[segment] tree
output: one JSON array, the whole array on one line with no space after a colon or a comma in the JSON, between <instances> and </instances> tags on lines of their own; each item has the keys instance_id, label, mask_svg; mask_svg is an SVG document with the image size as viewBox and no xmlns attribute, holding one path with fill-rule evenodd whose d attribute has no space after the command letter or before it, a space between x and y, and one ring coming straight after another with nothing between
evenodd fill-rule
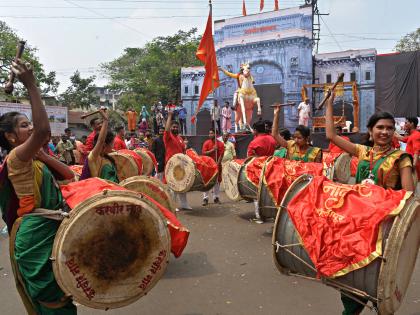
<instances>
[{"instance_id":1,"label":"tree","mask_svg":"<svg viewBox=\"0 0 420 315\"><path fill-rule=\"evenodd\" d=\"M99 97L95 94L96 88L93 82L96 78L95 76L91 76L87 78L83 79L77 70L70 78L71 84L66 90L66 91L59 96L60 102L65 106L69 108L76 108L89 109L93 105L99 105Z\"/></svg>"},{"instance_id":2,"label":"tree","mask_svg":"<svg viewBox=\"0 0 420 315\"><path fill-rule=\"evenodd\" d=\"M420 50L420 29L419 27L416 31L409 33L400 39L395 48L396 50L400 52L404 52Z\"/></svg>"},{"instance_id":3,"label":"tree","mask_svg":"<svg viewBox=\"0 0 420 315\"><path fill-rule=\"evenodd\" d=\"M145 104L149 105L159 100L166 101L180 99L180 89L181 67L190 66L201 65L195 56L200 39L196 34L198 29L194 28L188 31L178 31L174 36L158 37L149 42L142 48L126 48L122 56L108 63L102 65L102 70L110 77L111 81L108 87L114 90L121 90L123 93L118 103L118 107L125 109L132 107L140 111L140 106Z\"/></svg>"},{"instance_id":4,"label":"tree","mask_svg":"<svg viewBox=\"0 0 420 315\"><path fill-rule=\"evenodd\" d=\"M10 65L16 54L16 48L19 41L22 40L5 22L0 21L0 83L3 85L8 79L10 71ZM56 81L56 73L52 72L46 73L43 68L43 66L36 55L37 49L31 46L27 42L22 58L27 61L30 62L34 69L34 73L43 95L51 93L55 94L60 83ZM18 81L15 85L14 94L15 97L21 97L26 95L26 90ZM0 93L4 93L1 88Z\"/></svg>"}]
</instances>

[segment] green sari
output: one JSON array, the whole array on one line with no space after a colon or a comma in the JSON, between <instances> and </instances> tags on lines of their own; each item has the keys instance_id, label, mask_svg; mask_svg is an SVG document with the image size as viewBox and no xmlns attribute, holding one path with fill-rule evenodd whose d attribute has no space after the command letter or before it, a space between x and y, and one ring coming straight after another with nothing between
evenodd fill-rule
<instances>
[{"instance_id":1,"label":"green sari","mask_svg":"<svg viewBox=\"0 0 420 315\"><path fill-rule=\"evenodd\" d=\"M33 310L36 314L47 315L70 315L77 314L76 308L70 299L66 299L65 295L56 282L52 268L52 264L50 259L55 236L61 222L49 219L39 216L29 216L22 217L16 224L20 223L15 237L13 261L18 270L17 278L21 281L25 292L31 303ZM63 199L60 190L47 166L41 163L41 167L34 168L36 173L39 169L41 173L34 176L41 176L41 184L39 188L39 195L34 198L39 200L33 206L53 210L57 210L63 207ZM23 297L26 308L28 306ZM38 160L32 163L40 163Z\"/></svg>"}]
</instances>

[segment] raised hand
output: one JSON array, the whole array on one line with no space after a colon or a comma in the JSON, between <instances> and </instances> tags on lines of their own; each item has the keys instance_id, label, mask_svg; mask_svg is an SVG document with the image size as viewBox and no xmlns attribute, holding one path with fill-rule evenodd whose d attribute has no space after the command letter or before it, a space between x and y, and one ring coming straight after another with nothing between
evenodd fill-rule
<instances>
[{"instance_id":1,"label":"raised hand","mask_svg":"<svg viewBox=\"0 0 420 315\"><path fill-rule=\"evenodd\" d=\"M21 59L16 59L16 60L12 62L11 70L25 86L26 87L33 85L35 85L36 80L35 79L33 72L33 68L31 64L29 62L25 62Z\"/></svg>"}]
</instances>

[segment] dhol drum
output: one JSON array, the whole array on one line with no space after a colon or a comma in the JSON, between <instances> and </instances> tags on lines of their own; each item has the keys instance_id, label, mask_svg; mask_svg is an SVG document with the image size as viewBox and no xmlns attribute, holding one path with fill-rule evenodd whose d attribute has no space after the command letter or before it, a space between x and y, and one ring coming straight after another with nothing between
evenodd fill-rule
<instances>
[{"instance_id":1,"label":"dhol drum","mask_svg":"<svg viewBox=\"0 0 420 315\"><path fill-rule=\"evenodd\" d=\"M351 156L347 153L329 153L327 152L323 154L323 162L324 166L325 176L330 179L337 182L346 184L350 182L349 181L351 176L351 170L350 166L351 162Z\"/></svg>"},{"instance_id":2,"label":"dhol drum","mask_svg":"<svg viewBox=\"0 0 420 315\"><path fill-rule=\"evenodd\" d=\"M235 159L228 162L223 165L222 170L222 180L224 187L225 193L228 198L233 201L238 201L242 199L241 195L239 194L238 185L239 174L241 169L242 164L244 163L244 159Z\"/></svg>"},{"instance_id":3,"label":"dhol drum","mask_svg":"<svg viewBox=\"0 0 420 315\"><path fill-rule=\"evenodd\" d=\"M287 190L294 181L299 177L304 174L320 176L323 174L323 165L320 163L296 161L277 157L272 157L267 160L264 166L258 191L258 207L260 216L263 221L270 219L275 218L277 214L277 210Z\"/></svg>"},{"instance_id":4,"label":"dhol drum","mask_svg":"<svg viewBox=\"0 0 420 315\"><path fill-rule=\"evenodd\" d=\"M166 221L159 211L143 200L141 196L118 185L96 178L92 178L62 187L63 195L72 210L68 218L64 219L57 232L54 243L52 254L53 271L58 284L66 294L71 295L75 301L85 306L100 309L107 309L118 308L134 302L144 295L154 286L164 273L168 262L170 250L170 235L166 225Z\"/></svg>"},{"instance_id":5,"label":"dhol drum","mask_svg":"<svg viewBox=\"0 0 420 315\"><path fill-rule=\"evenodd\" d=\"M135 176L127 179L119 183L119 185L130 190L148 195L163 206L168 209L175 213L176 206L171 196L169 188L159 180L155 178L146 176Z\"/></svg>"},{"instance_id":6,"label":"dhol drum","mask_svg":"<svg viewBox=\"0 0 420 315\"><path fill-rule=\"evenodd\" d=\"M156 166L156 160L153 153L150 151L146 149L142 148L139 148L134 150L135 154L136 153L141 157L143 165L142 175L150 176L155 168Z\"/></svg>"},{"instance_id":7,"label":"dhol drum","mask_svg":"<svg viewBox=\"0 0 420 315\"><path fill-rule=\"evenodd\" d=\"M110 153L109 155L114 161L117 169L117 173L119 181L122 181L130 177L135 176L141 175L142 171L142 161L140 157L134 152L129 150L122 150Z\"/></svg>"},{"instance_id":8,"label":"dhol drum","mask_svg":"<svg viewBox=\"0 0 420 315\"><path fill-rule=\"evenodd\" d=\"M195 153L190 153L190 155L184 154L176 154L170 158L165 167L165 177L169 188L178 193L184 193L190 191L208 191L213 187L218 179L218 168L216 162L208 156L200 156Z\"/></svg>"},{"instance_id":9,"label":"dhol drum","mask_svg":"<svg viewBox=\"0 0 420 315\"><path fill-rule=\"evenodd\" d=\"M271 157L265 156L261 157L251 157L246 159L242 165L239 173L238 180L238 190L241 198L250 201L257 200L258 196L258 191L261 177L263 169L265 162Z\"/></svg>"},{"instance_id":10,"label":"dhol drum","mask_svg":"<svg viewBox=\"0 0 420 315\"><path fill-rule=\"evenodd\" d=\"M413 196L409 198L398 216L387 219L382 224L382 242L383 254L364 267L335 278L317 278L317 272L306 250L301 244L301 238L298 234L288 214L287 208L292 198L310 184L312 177L308 175L302 175L291 185L283 199L280 209L277 214L272 238L273 244L273 254L275 265L282 274L293 275L318 280L341 291L345 294L357 298L366 298L377 304L380 315L390 315L395 313L400 306L407 289L415 264L420 242L420 204L418 199Z\"/></svg>"}]
</instances>

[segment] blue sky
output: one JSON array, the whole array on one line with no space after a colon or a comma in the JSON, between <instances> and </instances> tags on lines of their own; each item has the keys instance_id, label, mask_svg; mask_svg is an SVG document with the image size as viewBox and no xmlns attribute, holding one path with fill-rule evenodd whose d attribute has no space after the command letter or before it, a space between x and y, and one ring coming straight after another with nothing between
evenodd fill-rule
<instances>
[{"instance_id":1,"label":"blue sky","mask_svg":"<svg viewBox=\"0 0 420 315\"><path fill-rule=\"evenodd\" d=\"M36 0L0 0L0 20L4 21L32 45L39 49L38 55L48 71L56 71L61 84L60 91L64 91L69 83L69 77L78 68L83 76L98 75L97 84L103 84L107 81L98 71L101 63L113 60L122 54L125 47L138 47L157 36L163 36L175 33L179 29L187 30L196 26L202 33L208 12L208 0L202 0ZM381 53L393 51L396 42L404 35L420 27L419 15L420 0L319 0L320 11L331 15L322 17L321 30L320 52L329 52L344 49L375 48ZM240 15L242 11L242 0L213 0L214 19L226 18ZM248 14L257 13L259 9L259 0L245 0ZM279 0L280 9L302 4L304 0ZM273 10L274 0L265 0L265 11Z\"/></svg>"}]
</instances>

